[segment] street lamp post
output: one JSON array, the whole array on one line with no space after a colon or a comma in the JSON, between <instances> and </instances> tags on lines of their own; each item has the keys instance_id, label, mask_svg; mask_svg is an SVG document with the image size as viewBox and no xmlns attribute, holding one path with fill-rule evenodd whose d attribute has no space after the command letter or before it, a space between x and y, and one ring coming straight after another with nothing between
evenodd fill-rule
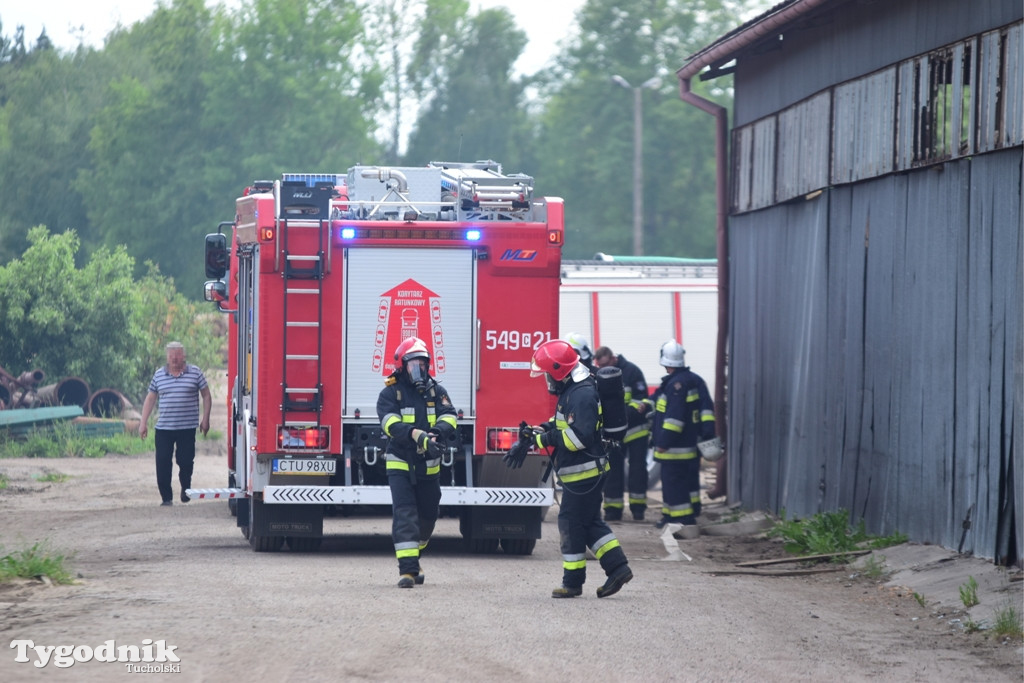
<instances>
[{"instance_id":1,"label":"street lamp post","mask_svg":"<svg viewBox=\"0 0 1024 683\"><path fill-rule=\"evenodd\" d=\"M642 208L643 186L642 149L642 90L656 87L661 77L652 77L637 87L633 87L626 79L619 75L614 75L610 78L614 83L626 89L633 91L634 103L633 117L634 121L633 215L633 255L643 255L643 215Z\"/></svg>"}]
</instances>

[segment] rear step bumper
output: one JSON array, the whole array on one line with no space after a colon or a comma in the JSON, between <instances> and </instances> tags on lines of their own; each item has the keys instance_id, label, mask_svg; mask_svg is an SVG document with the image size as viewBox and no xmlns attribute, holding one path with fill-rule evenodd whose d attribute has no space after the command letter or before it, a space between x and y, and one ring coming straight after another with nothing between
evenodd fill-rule
<instances>
[{"instance_id":1,"label":"rear step bumper","mask_svg":"<svg viewBox=\"0 0 1024 683\"><path fill-rule=\"evenodd\" d=\"M326 504L391 505L390 488L383 486L271 486L264 487L263 502L269 504ZM554 503L553 488L452 487L442 485L440 506L522 506L527 507L550 506ZM220 500L245 497L245 490L237 488L187 489L186 494L194 500Z\"/></svg>"}]
</instances>

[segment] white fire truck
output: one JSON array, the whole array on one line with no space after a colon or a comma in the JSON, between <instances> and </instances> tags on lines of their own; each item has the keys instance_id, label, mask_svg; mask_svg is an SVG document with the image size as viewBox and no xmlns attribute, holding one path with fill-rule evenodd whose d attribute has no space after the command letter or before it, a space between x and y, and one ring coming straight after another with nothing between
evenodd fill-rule
<instances>
[{"instance_id":1,"label":"white fire truck","mask_svg":"<svg viewBox=\"0 0 1024 683\"><path fill-rule=\"evenodd\" d=\"M229 499L239 527L255 551L316 550L323 536L325 511L346 514L391 503L384 467L385 442L376 413L377 396L394 367L393 350L405 337L418 336L430 346L433 376L446 388L458 412L458 434L446 447L442 470L442 514L459 516L461 533L474 551L531 554L540 535L542 517L553 499L545 455L532 453L521 470L508 470L500 458L517 439L520 420L537 425L554 413L554 400L528 371L534 348L558 335L560 260L563 238L563 200L534 197L532 177L504 173L496 162L431 163L425 167L354 166L345 174L286 174L279 180L254 182L236 202L236 217L206 237L206 298L229 313L228 488L189 490L194 499Z\"/></svg>"},{"instance_id":2,"label":"white fire truck","mask_svg":"<svg viewBox=\"0 0 1024 683\"><path fill-rule=\"evenodd\" d=\"M648 256L611 256L598 253L593 260L563 260L560 306L560 336L575 332L588 335L593 347L604 345L638 365L652 389L658 386L665 371L659 364L659 351L662 344L672 337L681 342L686 350L686 363L703 378L714 396L717 340L718 292L717 261L713 259L694 259Z\"/></svg>"}]
</instances>

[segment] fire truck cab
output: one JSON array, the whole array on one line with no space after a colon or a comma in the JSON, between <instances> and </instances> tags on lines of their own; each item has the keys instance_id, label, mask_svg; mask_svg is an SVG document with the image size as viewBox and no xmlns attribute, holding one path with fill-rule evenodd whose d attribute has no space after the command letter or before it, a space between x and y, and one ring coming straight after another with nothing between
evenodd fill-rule
<instances>
[{"instance_id":1,"label":"fire truck cab","mask_svg":"<svg viewBox=\"0 0 1024 683\"><path fill-rule=\"evenodd\" d=\"M441 473L443 515L459 516L461 534L476 552L532 553L546 508L554 501L546 456L533 452L522 469L508 470L500 459L517 439L520 420L536 425L554 414L554 400L529 370L533 349L558 335L563 200L533 197L533 178L520 174L504 175L499 164L487 161L472 163L432 162L424 167L354 166L344 174L284 174L279 180L254 182L236 201L236 216L207 237L205 298L229 314L227 489L190 489L189 495L199 500L227 498L244 536L256 551L315 550L322 540L325 512L347 514L391 503L384 467L385 440L376 413L377 396L395 367L394 349L409 336L421 337L431 350L431 373L447 390L458 412L458 435L447 445Z\"/></svg>"}]
</instances>

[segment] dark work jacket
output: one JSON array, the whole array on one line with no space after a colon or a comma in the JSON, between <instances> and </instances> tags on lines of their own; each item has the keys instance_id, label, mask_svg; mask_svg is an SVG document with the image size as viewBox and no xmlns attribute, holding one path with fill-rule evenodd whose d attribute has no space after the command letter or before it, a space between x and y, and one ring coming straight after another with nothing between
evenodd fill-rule
<instances>
[{"instance_id":1,"label":"dark work jacket","mask_svg":"<svg viewBox=\"0 0 1024 683\"><path fill-rule=\"evenodd\" d=\"M704 380L684 366L664 377L661 385L651 398L654 408L652 445L655 450L654 457L659 460L688 460L698 457L696 443L715 437L716 432L713 403Z\"/></svg>"},{"instance_id":2,"label":"dark work jacket","mask_svg":"<svg viewBox=\"0 0 1024 683\"><path fill-rule=\"evenodd\" d=\"M558 397L556 412L553 420L555 428L535 437L537 446L542 449L550 446L554 448L553 457L556 474L564 484L599 477L608 468L604 456L604 447L601 439L602 413L596 384L594 378L588 377L582 381L573 383L564 389Z\"/></svg>"},{"instance_id":3,"label":"dark work jacket","mask_svg":"<svg viewBox=\"0 0 1024 683\"><path fill-rule=\"evenodd\" d=\"M445 388L431 379L425 394L421 394L409 380L407 374L403 371L391 374L387 379L386 385L379 395L377 403L377 413L383 432L389 439L386 449L389 462L396 458L408 463L416 463L419 457L417 444L410 438L414 428L426 431L433 429L439 434L438 441L443 444L457 428L457 414ZM428 471L441 464L428 462Z\"/></svg>"}]
</instances>

